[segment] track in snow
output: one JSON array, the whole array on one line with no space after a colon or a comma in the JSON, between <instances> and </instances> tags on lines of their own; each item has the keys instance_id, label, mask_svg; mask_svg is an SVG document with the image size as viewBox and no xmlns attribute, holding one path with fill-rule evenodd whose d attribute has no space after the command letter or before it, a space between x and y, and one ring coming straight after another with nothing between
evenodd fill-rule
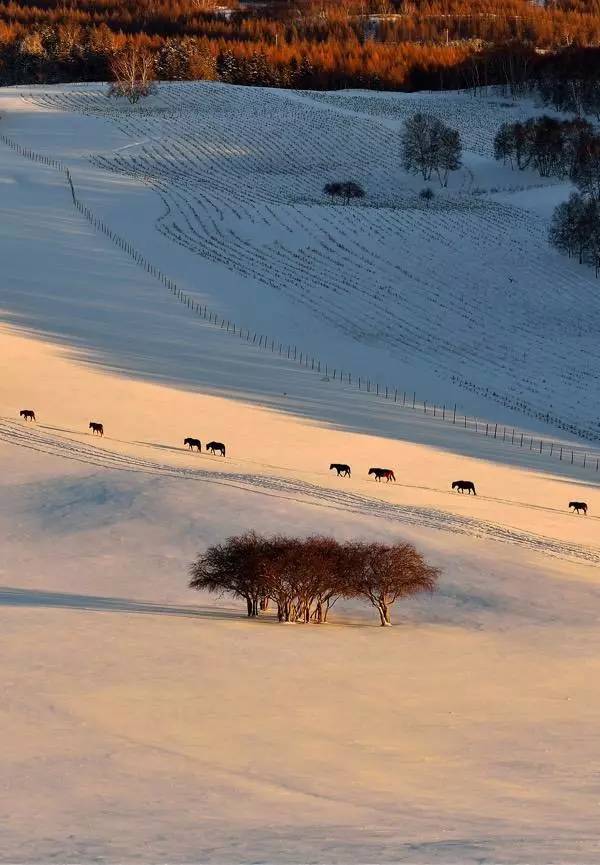
<instances>
[{"instance_id":1,"label":"track in snow","mask_svg":"<svg viewBox=\"0 0 600 865\"><path fill-rule=\"evenodd\" d=\"M13 445L107 469L117 469L235 487L258 493L295 500L320 506L392 520L401 524L434 529L472 537L512 544L561 559L600 566L600 549L579 544L564 542L484 520L453 514L434 508L395 504L348 491L336 490L301 480L253 473L210 470L174 466L131 455L116 453L96 444L92 445L66 436L55 435L2 418L0 422L0 440Z\"/></svg>"}]
</instances>

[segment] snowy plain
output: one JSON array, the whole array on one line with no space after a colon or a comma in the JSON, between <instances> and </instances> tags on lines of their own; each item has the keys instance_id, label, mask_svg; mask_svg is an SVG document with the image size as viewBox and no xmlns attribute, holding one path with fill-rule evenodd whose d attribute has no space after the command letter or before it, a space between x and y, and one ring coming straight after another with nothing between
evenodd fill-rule
<instances>
[{"instance_id":1,"label":"snowy plain","mask_svg":"<svg viewBox=\"0 0 600 865\"><path fill-rule=\"evenodd\" d=\"M474 433L346 386L225 332L194 313L75 209L64 174L32 154L65 164L85 205L197 301L220 315L374 380L415 389L428 399L574 447L576 439L519 409L550 411L590 436L598 431L598 287L591 273L549 251L544 236L551 201L568 192L490 162L489 141L497 121L535 109L461 95L297 94L196 84L164 86L151 103L130 109L106 99L102 86L8 89L0 92L1 180L0 531L0 637L2 664L0 820L1 861L600 862L597 826L600 803L599 695L594 685L600 669L600 555L596 448L587 441L588 467ZM395 629L381 630L366 606L341 603L328 627L280 627L271 619L248 623L236 602L195 595L186 588L186 566L203 546L246 528L411 540L444 572L438 594L400 606ZM398 137L405 114L429 103L459 124L466 145L465 168L429 212L416 203L420 183L398 170ZM321 200L320 189L333 172L352 172L370 192L365 208L332 207ZM186 434L226 441L228 459L187 453L181 445ZM396 469L397 485L369 483L365 470L382 462ZM455 495L448 486L458 476L477 481L478 498ZM329 475L333 459L353 464L351 482ZM589 501L587 519L567 512L572 498ZM21 407L35 407L39 423L26 425L17 416ZM105 439L91 439L88 420L104 421Z\"/></svg>"}]
</instances>

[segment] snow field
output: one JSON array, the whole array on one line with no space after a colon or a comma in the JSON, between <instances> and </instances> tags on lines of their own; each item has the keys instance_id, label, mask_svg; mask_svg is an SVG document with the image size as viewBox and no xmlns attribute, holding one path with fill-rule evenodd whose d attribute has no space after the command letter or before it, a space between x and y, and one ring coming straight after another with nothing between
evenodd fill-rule
<instances>
[{"instance_id":1,"label":"snow field","mask_svg":"<svg viewBox=\"0 0 600 865\"><path fill-rule=\"evenodd\" d=\"M465 389L490 414L490 402L593 440L598 438L598 414L593 394L598 388L599 362L595 337L599 319L598 290L593 275L554 253L546 244L547 221L526 209L521 195L518 208L460 188L438 195L439 201L427 209L415 196L422 183L404 174L399 165L401 116L428 107L459 127L466 144L465 168L456 184L464 184L470 171L476 185L500 168L489 161L489 145L504 114L520 116L535 110L529 103L508 110L502 101L455 97L430 97L308 96L222 86L182 84L164 87L151 105L131 110L106 99L102 90L78 89L33 94L34 103L47 109L79 112L112 121L132 145L89 155L93 163L106 171L147 184L160 195L165 209L156 226L163 235L202 261L224 267L240 281L249 280L301 307L342 337L389 353L386 385L410 389L411 370L418 366L420 381L444 380L458 395ZM365 206L332 206L323 201L321 190L325 180L348 175L362 183L369 193ZM504 168L504 182L517 188L524 176ZM286 334L269 329L269 336L284 340Z\"/></svg>"},{"instance_id":2,"label":"snow field","mask_svg":"<svg viewBox=\"0 0 600 865\"><path fill-rule=\"evenodd\" d=\"M597 859L599 700L594 684L599 662L598 480L593 472L487 438L352 390L224 333L193 314L74 207L61 173L0 146L0 257L3 263L0 340L0 630L2 717L1 861L256 862L580 863ZM48 88L90 115L41 109L8 92L0 123L10 140L68 165L82 201L168 275L197 262L181 286L227 318L253 297L263 332L296 335L298 326L333 351L380 359L385 351L407 353L403 376L436 367L433 343L414 359L428 332L442 346L457 342L475 383L491 388L485 340L457 327L460 291L446 311L454 329L437 337L436 294L399 288L415 348L392 348L360 290L381 253L383 282L416 257L428 223L405 223L411 246L402 257L387 249L403 208L344 208L310 204L308 179L300 202L280 203L284 188L268 106L286 106L282 95L189 86L190 139L179 136L172 107L176 86L142 110L124 111L100 100L93 87ZM444 572L438 593L399 605L392 629L380 629L365 605L339 604L328 627L279 627L270 617L248 624L238 603L188 591L186 567L199 549L246 529L411 541ZM326 226L335 243L362 242L365 256L338 254L350 287L345 304L372 329L373 345L346 339L342 326L326 322L325 288L307 279L315 308L247 274L269 275L258 254L277 230L285 241L280 261L267 249L269 266L286 287L294 252L328 283L336 275L315 265ZM232 230L246 241L234 266L212 263L154 230L153 189L160 188L183 235L216 251L238 249ZM287 101L345 146L334 115L290 94ZM453 248L451 215L460 210L451 194L435 212L440 240L426 249ZM92 135L98 137L94 160L136 157L148 174L148 194L133 177L134 163L102 170L89 162ZM225 440L228 458L191 454L182 447L186 435ZM499 262L515 208L489 204L507 223L493 235ZM366 469L384 463L396 469L397 485L368 482ZM449 482L463 476L477 482L478 498L452 494ZM353 464L352 480L334 478L327 466L338 459ZM571 394L555 391L562 411L585 396L575 383ZM508 341L515 311L493 306ZM444 400L458 394L449 369L439 376ZM261 125L244 116L250 99L265 106ZM587 519L566 511L572 498L590 502ZM105 422L105 439L93 439L86 427L90 419ZM195 156L217 126L214 153ZM36 409L38 424L18 421L23 406ZM175 177L178 164L194 181L159 178L159 168ZM557 321L549 324L557 352L565 352ZM529 331L516 329L520 347L538 325L524 316ZM494 405L483 395L472 394L483 414ZM550 354L540 329L536 358ZM562 307L551 286L549 317ZM250 195L242 162L252 159ZM541 278L532 280L532 298L541 296ZM215 99L214 117L197 110ZM390 316L400 316L400 299L390 303ZM426 252L417 275L433 267ZM477 195L472 212L488 212ZM258 138L256 155L244 122ZM364 239L377 224L381 240ZM560 263L557 280L572 272ZM113 118L97 119L101 105Z\"/></svg>"}]
</instances>

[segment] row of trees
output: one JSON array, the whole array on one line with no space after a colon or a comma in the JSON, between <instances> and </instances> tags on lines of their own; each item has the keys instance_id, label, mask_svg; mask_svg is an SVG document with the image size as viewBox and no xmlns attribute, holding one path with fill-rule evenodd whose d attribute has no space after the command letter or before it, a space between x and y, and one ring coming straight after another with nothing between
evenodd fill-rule
<instances>
[{"instance_id":1,"label":"row of trees","mask_svg":"<svg viewBox=\"0 0 600 865\"><path fill-rule=\"evenodd\" d=\"M390 609L399 599L421 592L435 590L440 571L428 564L412 545L405 543L392 544L357 542L340 543L331 537L314 536L303 539L283 536L263 537L251 531L206 549L190 567L190 588L240 598L246 602L248 616L253 617L268 609L271 602L275 605L279 622L326 622L329 611L339 598L364 598L377 609L382 627L391 625Z\"/></svg>"},{"instance_id":2,"label":"row of trees","mask_svg":"<svg viewBox=\"0 0 600 865\"><path fill-rule=\"evenodd\" d=\"M502 124L494 138L494 152L496 159L506 161L519 169L534 168L542 176L570 177L576 185L587 185L592 179L596 169L595 153L598 149L599 140L592 125L585 119L562 120L547 116L541 116L522 122ZM600 162L598 168L600 174Z\"/></svg>"},{"instance_id":3,"label":"row of trees","mask_svg":"<svg viewBox=\"0 0 600 865\"><path fill-rule=\"evenodd\" d=\"M558 111L563 111L573 113L577 115L591 115L600 121L600 79L596 76L590 78L566 77L548 74L542 77L537 85L538 93L546 104L551 105Z\"/></svg>"}]
</instances>

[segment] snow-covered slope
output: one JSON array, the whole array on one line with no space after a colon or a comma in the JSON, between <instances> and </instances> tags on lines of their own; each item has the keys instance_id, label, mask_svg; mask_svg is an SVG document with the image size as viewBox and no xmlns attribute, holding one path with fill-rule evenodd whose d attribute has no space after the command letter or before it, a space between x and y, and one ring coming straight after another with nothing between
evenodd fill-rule
<instances>
[{"instance_id":1,"label":"snow-covered slope","mask_svg":"<svg viewBox=\"0 0 600 865\"><path fill-rule=\"evenodd\" d=\"M389 136L397 136L404 97L353 94L337 97L185 85L163 88L150 106L124 110L89 86L0 93L0 259L2 263L0 351L0 671L2 861L579 862L597 859L599 697L593 686L600 658L597 450L451 382L460 371L493 390L503 387L553 409L591 429L592 418L576 408L594 395L574 383L579 354L573 353L571 386L560 385L568 367L549 362L545 383L536 377L543 359L565 353L576 321L574 295L588 298L579 350L594 316L593 280L534 241L520 259L518 224L511 216L493 236L494 249L480 243L489 213L517 210L468 193L468 171L430 214L414 205L415 180L394 174ZM354 603L335 607L331 625L282 628L269 617L249 624L234 601L193 594L187 588L187 566L199 548L245 529L411 540L444 572L438 594L399 606L394 629L379 629L367 606ZM341 368L411 390L517 432L496 438L401 405L311 368L219 326L223 317ZM373 200L361 209L324 206L318 192L332 171L350 171L354 163ZM464 97L450 97L473 155L466 158L478 184L496 170L476 142L490 115L531 110L485 105L479 127L462 108ZM496 279L494 304L477 305L475 275L508 258L521 291ZM188 453L181 443L188 434L227 442L228 459ZM139 262L154 263L163 276L219 315L216 327ZM412 344L396 339L400 327L375 330L378 309L428 337ZM546 291L546 315L567 316L565 329L522 311ZM477 338L451 324L470 307L487 333ZM519 346L536 358L529 385L509 357ZM477 237L438 228L464 212L476 221ZM396 469L396 485L369 482L366 469L382 463ZM494 339L505 339L508 374L488 360ZM477 498L452 494L450 482L462 476L477 482ZM464 292L452 269L454 239L462 244ZM327 467L336 460L353 464L352 480L334 478ZM532 195L530 225L542 234L544 209ZM571 498L589 502L588 517L568 513ZM376 281L401 293L368 300ZM69 168L78 198L90 212L76 208L62 166ZM556 449L533 447L542 429L554 437ZM91 438L89 420L104 422L105 438ZM17 418L24 407L36 409L36 425ZM462 360L448 349L451 329ZM505 185L524 182L507 171Z\"/></svg>"},{"instance_id":2,"label":"snow-covered slope","mask_svg":"<svg viewBox=\"0 0 600 865\"><path fill-rule=\"evenodd\" d=\"M460 95L301 94L205 84L164 85L152 102L133 109L106 98L104 87L78 87L21 93L25 100L5 126L17 136L36 124L30 145L69 164L83 200L179 282L180 286L224 316L278 341L289 342L336 367L417 393L421 400L464 402L470 412L507 420L506 408L597 438L600 430L597 406L600 363L596 337L600 315L598 287L594 274L548 248L546 237L549 206L567 196L567 184L554 184L552 197L544 196L546 214L536 212L537 190L553 182L494 163L490 153L497 125L535 113L534 105ZM424 181L400 170L400 137L403 119L416 110L434 111L459 128L466 148L463 168L428 206L417 198ZM356 178L368 192L363 206L333 206L324 199L321 188L329 179ZM157 244L156 230L169 242ZM298 317L297 327L289 327L290 316ZM520 194L512 204L510 190Z\"/></svg>"}]
</instances>

